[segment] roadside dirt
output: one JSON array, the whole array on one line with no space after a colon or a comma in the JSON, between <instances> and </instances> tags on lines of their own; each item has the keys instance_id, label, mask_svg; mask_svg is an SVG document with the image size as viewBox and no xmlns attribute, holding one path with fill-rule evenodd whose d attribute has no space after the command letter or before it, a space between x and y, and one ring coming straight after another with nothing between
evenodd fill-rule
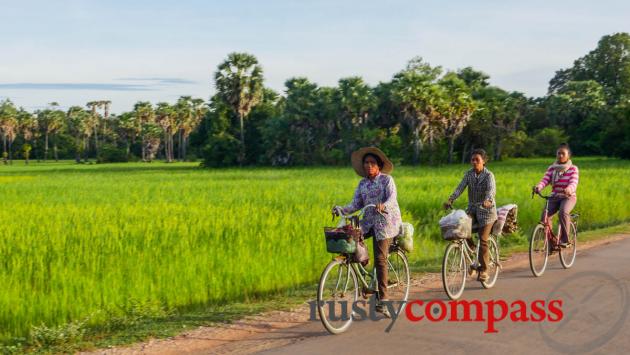
<instances>
[{"instance_id":1,"label":"roadside dirt","mask_svg":"<svg viewBox=\"0 0 630 355\"><path fill-rule=\"evenodd\" d=\"M304 304L289 311L273 311L253 316L247 317L232 323L209 327L201 327L170 338L162 339L154 339L124 347L118 347L87 352L81 354L125 355L134 354L226 354L230 353L247 354L289 345L308 337L326 336L324 332L303 333L291 332L292 328L309 322L309 309L308 304ZM438 291L442 289L440 273L428 273L412 278L411 287L411 292ZM515 253L502 262L504 271L520 268L528 267L529 263L527 253ZM612 243L621 239L630 238L630 234L615 234L603 239L581 243L578 248L578 252L595 247Z\"/></svg>"}]
</instances>

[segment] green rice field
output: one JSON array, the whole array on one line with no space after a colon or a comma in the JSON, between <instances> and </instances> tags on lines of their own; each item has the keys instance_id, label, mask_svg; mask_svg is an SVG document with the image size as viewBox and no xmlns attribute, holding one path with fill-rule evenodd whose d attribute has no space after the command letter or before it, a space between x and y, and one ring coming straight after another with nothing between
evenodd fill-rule
<instances>
[{"instance_id":1,"label":"green rice field","mask_svg":"<svg viewBox=\"0 0 630 355\"><path fill-rule=\"evenodd\" d=\"M331 224L330 206L349 203L359 179L350 167L277 169L263 168L215 170L202 169L193 163L143 163L92 165L78 165L68 162L24 165L17 161L11 166L0 166L0 286L0 341L7 342L18 337L27 337L32 326L54 326L90 317L90 322L98 323L134 302L155 303L173 309L257 298L266 294L315 282L330 257L326 252L322 228ZM464 165L438 167L399 167L393 172L404 220L412 222L416 228L415 249L410 257L415 270L435 269L444 248L436 221L446 213L439 208L453 190L468 167ZM577 210L581 213L580 229L593 229L630 220L630 161L601 158L577 158L573 161L581 168ZM530 197L531 186L541 178L551 159L525 159L489 164L497 179L497 204L518 203L521 232L501 239L502 245L526 244L527 235L537 220L544 202ZM456 203L456 207L465 208L465 193Z\"/></svg>"}]
</instances>

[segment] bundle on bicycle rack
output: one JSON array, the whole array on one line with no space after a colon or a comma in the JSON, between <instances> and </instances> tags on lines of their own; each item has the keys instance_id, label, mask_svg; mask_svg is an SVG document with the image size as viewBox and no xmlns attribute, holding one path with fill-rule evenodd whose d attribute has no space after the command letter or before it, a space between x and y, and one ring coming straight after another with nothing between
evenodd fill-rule
<instances>
[{"instance_id":1,"label":"bundle on bicycle rack","mask_svg":"<svg viewBox=\"0 0 630 355\"><path fill-rule=\"evenodd\" d=\"M497 208L497 220L493 226L492 234L498 236L503 234L507 234L514 233L518 228L517 220L517 216L518 208L516 204L509 204Z\"/></svg>"},{"instance_id":2,"label":"bundle on bicycle rack","mask_svg":"<svg viewBox=\"0 0 630 355\"><path fill-rule=\"evenodd\" d=\"M472 219L468 216L464 210L454 210L446 216L440 219L439 223L443 238L446 240L467 239L472 237Z\"/></svg>"}]
</instances>

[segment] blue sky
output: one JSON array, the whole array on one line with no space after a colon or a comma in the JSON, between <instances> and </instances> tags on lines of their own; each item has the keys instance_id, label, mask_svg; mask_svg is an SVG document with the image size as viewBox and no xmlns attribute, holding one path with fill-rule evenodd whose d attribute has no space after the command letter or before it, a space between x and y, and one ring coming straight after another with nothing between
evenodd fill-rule
<instances>
[{"instance_id":1,"label":"blue sky","mask_svg":"<svg viewBox=\"0 0 630 355\"><path fill-rule=\"evenodd\" d=\"M339 78L360 75L371 84L389 80L412 57L421 56L432 64L455 70L469 65L489 73L492 84L534 96L544 95L549 80L557 69L570 66L574 60L592 50L601 36L617 32L630 32L630 1L395 1L273 1L188 1L142 0L113 1L67 0L45 1L0 1L0 98L8 97L29 110L45 107L48 102L57 101L63 106L83 105L88 101L106 99L113 101L113 113L128 110L139 100L174 102L180 95L190 95L207 99L214 91L212 75L217 65L232 51L245 51L256 55L263 66L267 86L282 92L286 78L304 76L321 85L335 85Z\"/></svg>"}]
</instances>

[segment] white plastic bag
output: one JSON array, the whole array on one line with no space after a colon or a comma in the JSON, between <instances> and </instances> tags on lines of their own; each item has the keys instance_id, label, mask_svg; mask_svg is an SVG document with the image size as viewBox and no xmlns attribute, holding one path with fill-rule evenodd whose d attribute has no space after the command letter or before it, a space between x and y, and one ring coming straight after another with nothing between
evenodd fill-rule
<instances>
[{"instance_id":1,"label":"white plastic bag","mask_svg":"<svg viewBox=\"0 0 630 355\"><path fill-rule=\"evenodd\" d=\"M413 240L414 228L412 224L406 222L402 222L401 227L400 234L396 237L398 245L405 251L409 253L413 251Z\"/></svg>"},{"instance_id":2,"label":"white plastic bag","mask_svg":"<svg viewBox=\"0 0 630 355\"><path fill-rule=\"evenodd\" d=\"M463 239L469 239L472 235L472 219L468 216L464 210L455 210L446 216L440 219L439 223L442 233L444 240Z\"/></svg>"}]
</instances>

